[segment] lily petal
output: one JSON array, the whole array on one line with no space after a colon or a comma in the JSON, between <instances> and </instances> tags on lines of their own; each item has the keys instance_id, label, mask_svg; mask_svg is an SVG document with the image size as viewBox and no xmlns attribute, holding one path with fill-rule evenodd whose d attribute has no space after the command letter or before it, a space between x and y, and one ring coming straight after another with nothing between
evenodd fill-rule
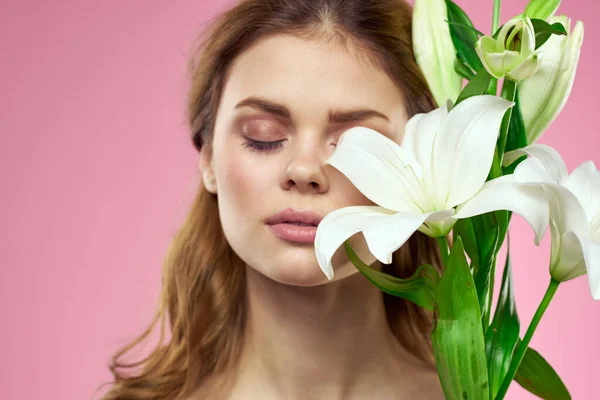
<instances>
[{"instance_id":1,"label":"lily petal","mask_svg":"<svg viewBox=\"0 0 600 400\"><path fill-rule=\"evenodd\" d=\"M395 142L377 131L363 127L354 127L344 132L340 138L333 154L326 162L336 168L346 176L359 191L376 204L389 210L421 212L417 205L422 197L419 181L421 176L421 168L411 154L403 149Z\"/></svg>"},{"instance_id":2,"label":"lily petal","mask_svg":"<svg viewBox=\"0 0 600 400\"><path fill-rule=\"evenodd\" d=\"M426 170L431 168L431 163L434 158L433 147L436 135L440 130L449 113L448 109L451 103L447 102L444 105L428 113L422 113L414 115L406 124L404 136L402 140L402 147L409 151L413 151L416 161Z\"/></svg>"},{"instance_id":3,"label":"lily petal","mask_svg":"<svg viewBox=\"0 0 600 400\"><path fill-rule=\"evenodd\" d=\"M511 79L517 81L521 81L529 78L533 76L538 70L540 66L541 62L541 57L536 53L531 53L528 57L515 67L506 74Z\"/></svg>"},{"instance_id":4,"label":"lily petal","mask_svg":"<svg viewBox=\"0 0 600 400\"><path fill-rule=\"evenodd\" d=\"M561 184L568 178L568 171L565 162L557 151L552 147L542 144L533 144L520 149L510 151L505 154L503 163L505 166L509 165L517 159L524 155L527 155L539 160L553 182Z\"/></svg>"},{"instance_id":5,"label":"lily petal","mask_svg":"<svg viewBox=\"0 0 600 400\"><path fill-rule=\"evenodd\" d=\"M430 214L419 214L403 212L397 213L378 206L351 206L338 209L326 215L318 226L315 241L315 248L318 264L329 280L333 279L334 273L331 261L334 254L345 241L353 235L359 232L363 232L370 252L381 262L387 264L391 263L392 253L405 243L427 218Z\"/></svg>"},{"instance_id":6,"label":"lily petal","mask_svg":"<svg viewBox=\"0 0 600 400\"><path fill-rule=\"evenodd\" d=\"M571 33L571 20L567 17L562 15L547 19L548 24L552 24L557 22L563 25L568 35L551 35L547 42L537 50L542 59L539 69L535 75L521 83L519 89L519 100L528 143L533 143L539 138L555 119L561 111L566 103L571 92L580 56L580 52L584 34L584 26L581 21L577 21Z\"/></svg>"},{"instance_id":7,"label":"lily petal","mask_svg":"<svg viewBox=\"0 0 600 400\"><path fill-rule=\"evenodd\" d=\"M416 1L413 8L412 27L413 51L418 64L438 105L442 104L448 99L455 100L461 91L462 79L455 71L456 53L453 44L449 24L445 21L449 18L445 0L427 0L425 1Z\"/></svg>"},{"instance_id":8,"label":"lily petal","mask_svg":"<svg viewBox=\"0 0 600 400\"><path fill-rule=\"evenodd\" d=\"M451 230L456 223L456 219L450 217L454 216L455 209L450 209L448 210L439 211L431 213L422 225L420 226L419 231L433 238L440 238L448 235Z\"/></svg>"},{"instance_id":9,"label":"lily petal","mask_svg":"<svg viewBox=\"0 0 600 400\"><path fill-rule=\"evenodd\" d=\"M532 228L535 234L535 242L538 246L549 224L549 212L547 195L541 187L525 185L521 185L516 182L513 175L506 175L486 182L478 193L469 200L459 206L454 217L459 219L466 218L492 211L503 210L508 210L516 213L522 216L529 224Z\"/></svg>"},{"instance_id":10,"label":"lily petal","mask_svg":"<svg viewBox=\"0 0 600 400\"><path fill-rule=\"evenodd\" d=\"M588 276L588 281L592 296L596 300L600 300L600 243L587 238L585 239L580 239L581 246L585 260L586 268Z\"/></svg>"},{"instance_id":11,"label":"lily petal","mask_svg":"<svg viewBox=\"0 0 600 400\"><path fill-rule=\"evenodd\" d=\"M570 190L577 198L583 207L589 223L592 235L596 234L600 235L600 174L592 160L583 163L574 170L563 185Z\"/></svg>"},{"instance_id":12,"label":"lily petal","mask_svg":"<svg viewBox=\"0 0 600 400\"><path fill-rule=\"evenodd\" d=\"M519 65L522 60L522 55L518 52L509 50L505 50L502 54L502 66L501 66L503 73L509 72L514 69Z\"/></svg>"},{"instance_id":13,"label":"lily petal","mask_svg":"<svg viewBox=\"0 0 600 400\"><path fill-rule=\"evenodd\" d=\"M404 244L432 213L419 214L408 212L399 212L392 215L382 215L369 219L362 230L366 240L370 252L381 262L389 265L392 261L392 254Z\"/></svg>"},{"instance_id":14,"label":"lily petal","mask_svg":"<svg viewBox=\"0 0 600 400\"><path fill-rule=\"evenodd\" d=\"M497 43L496 40L488 36L482 36L475 44L475 50L481 60L484 67L489 74L498 79L503 78L502 62L503 60L502 52L496 53L496 47Z\"/></svg>"},{"instance_id":15,"label":"lily petal","mask_svg":"<svg viewBox=\"0 0 600 400\"><path fill-rule=\"evenodd\" d=\"M559 227L562 232L574 231L579 237L585 237L589 236L589 225L583 207L575 195L568 189L562 186L551 184L553 185L546 185L546 191L550 193L554 193L554 196L549 196L550 200L550 210L552 218Z\"/></svg>"},{"instance_id":16,"label":"lily petal","mask_svg":"<svg viewBox=\"0 0 600 400\"><path fill-rule=\"evenodd\" d=\"M534 185L555 184L555 182L543 165L539 159L533 158L528 158L518 165L513 174L517 183L525 185Z\"/></svg>"},{"instance_id":17,"label":"lily petal","mask_svg":"<svg viewBox=\"0 0 600 400\"><path fill-rule=\"evenodd\" d=\"M560 185L554 184L546 184L542 186L548 195L550 212L551 224L552 245L551 264L552 268L559 267L559 263L564 267L566 261L576 259L568 242L565 248L564 240L569 239L566 233L571 232L579 238L585 238L590 237L589 227L584 210L576 196L568 189ZM569 262L573 268L578 264L574 262Z\"/></svg>"},{"instance_id":18,"label":"lily petal","mask_svg":"<svg viewBox=\"0 0 600 400\"><path fill-rule=\"evenodd\" d=\"M433 166L433 186L434 190L431 194L437 210L450 209L472 197L479 190L486 180L491 166L499 130L504 113L514 104L497 96L483 95L471 97L461 102L450 111L440 132L436 135L434 147L435 160L432 160Z\"/></svg>"},{"instance_id":19,"label":"lily petal","mask_svg":"<svg viewBox=\"0 0 600 400\"><path fill-rule=\"evenodd\" d=\"M451 103L447 101L444 105L428 113L417 114L410 118L405 127L405 133L402 142L402 148L413 153L414 157L422 168L423 181L430 194L432 190L431 186L432 182L431 176L433 169L433 164L435 159L434 148L435 139L448 115Z\"/></svg>"},{"instance_id":20,"label":"lily petal","mask_svg":"<svg viewBox=\"0 0 600 400\"><path fill-rule=\"evenodd\" d=\"M560 4L561 0L530 0L525 10L524 14L531 18L535 18L539 19L546 20L554 14L557 10Z\"/></svg>"},{"instance_id":21,"label":"lily petal","mask_svg":"<svg viewBox=\"0 0 600 400\"><path fill-rule=\"evenodd\" d=\"M535 51L536 41L534 28L530 18L522 18L523 24L523 28L521 32L521 54L528 54Z\"/></svg>"},{"instance_id":22,"label":"lily petal","mask_svg":"<svg viewBox=\"0 0 600 400\"><path fill-rule=\"evenodd\" d=\"M556 262L551 263L550 273L553 278L560 282L565 282L586 274L586 262L583 251L581 242L578 236L572 232L568 232L563 234L560 240L560 257L556 259ZM552 247L558 247L555 234L552 231Z\"/></svg>"},{"instance_id":23,"label":"lily petal","mask_svg":"<svg viewBox=\"0 0 600 400\"><path fill-rule=\"evenodd\" d=\"M496 52L496 48L497 42L496 40L489 36L482 36L478 41L480 49L481 52L486 53L494 53ZM480 56L481 58L481 53Z\"/></svg>"}]
</instances>

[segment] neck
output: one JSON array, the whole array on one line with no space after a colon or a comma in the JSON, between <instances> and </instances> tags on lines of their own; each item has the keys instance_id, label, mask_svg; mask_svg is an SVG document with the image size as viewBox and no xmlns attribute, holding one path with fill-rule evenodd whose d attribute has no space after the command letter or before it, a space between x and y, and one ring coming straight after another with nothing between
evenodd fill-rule
<instances>
[{"instance_id":1,"label":"neck","mask_svg":"<svg viewBox=\"0 0 600 400\"><path fill-rule=\"evenodd\" d=\"M247 267L248 310L244 349L238 368L231 398L248 398L248 388L260 399L280 398L295 399L320 398L335 399L372 398L374 387L382 388L393 383L397 386L405 374L408 365L414 365L417 360L402 348L394 336L387 321L382 293L361 274L357 273L342 280L314 287L301 287L281 284L268 278L251 268Z\"/></svg>"}]
</instances>

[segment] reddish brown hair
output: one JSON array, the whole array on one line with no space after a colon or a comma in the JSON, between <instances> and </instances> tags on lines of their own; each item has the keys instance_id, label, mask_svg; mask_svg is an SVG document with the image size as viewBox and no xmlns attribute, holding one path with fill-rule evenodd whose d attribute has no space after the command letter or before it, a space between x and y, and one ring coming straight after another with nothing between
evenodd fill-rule
<instances>
[{"instance_id":1,"label":"reddish brown hair","mask_svg":"<svg viewBox=\"0 0 600 400\"><path fill-rule=\"evenodd\" d=\"M200 185L197 195L183 224L173 239L165 260L159 307L151 324L141 335L115 354L109 366L114 378L111 389L103 399L166 399L185 398L212 376L224 373L234 367L240 353L245 319L245 266L227 243L220 224L217 199ZM244 0L217 17L202 37L190 62L190 82L188 116L194 146L199 150L204 146L211 146L216 114L228 69L238 55L258 40L274 34L287 34L320 40L335 40L341 44L357 46L372 64L384 70L405 96L407 116L432 110L434 103L426 82L416 63L412 49L411 30L412 8L403 0ZM392 331L403 346L425 362L434 365L429 335L431 328L431 314L409 302L385 294L385 307ZM418 232L394 255L392 264L384 266L384 271L399 277L410 276L418 265L425 263L440 265L436 243ZM147 356L136 362L125 362L122 358L148 337L160 323L160 342ZM170 338L165 340L165 323L168 323Z\"/></svg>"}]
</instances>

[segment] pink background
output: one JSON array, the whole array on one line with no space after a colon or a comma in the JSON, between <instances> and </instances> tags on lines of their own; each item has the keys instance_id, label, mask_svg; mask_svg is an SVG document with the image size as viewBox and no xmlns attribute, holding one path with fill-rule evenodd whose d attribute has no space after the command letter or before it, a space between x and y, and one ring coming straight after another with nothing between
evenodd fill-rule
<instances>
[{"instance_id":1,"label":"pink background","mask_svg":"<svg viewBox=\"0 0 600 400\"><path fill-rule=\"evenodd\" d=\"M0 94L0 176L1 188L0 254L3 262L0 271L0 399L89 399L98 385L109 378L107 363L114 351L149 323L158 296L162 259L169 241L182 218L196 186L196 156L186 130L184 111L186 82L185 69L191 42L207 19L232 2L202 1L59 1L49 2L26 0L0 3ZM532 341L563 378L575 399L591 399L598 380L596 362L600 356L600 302L592 301L585 276L561 286ZM587 23L578 76L568 105L541 141L559 148L571 169L588 158L600 165L599 118L595 99L600 87L596 78L600 33L593 20L599 15L600 5L588 0L565 0L560 12ZM547 286L548 239L540 249L533 246L531 232L517 216L512 227L517 302L524 332ZM459 1L482 31L488 32L491 25L492 1ZM502 21L522 11L526 0L504 1ZM534 398L515 384L509 390L509 399Z\"/></svg>"}]
</instances>

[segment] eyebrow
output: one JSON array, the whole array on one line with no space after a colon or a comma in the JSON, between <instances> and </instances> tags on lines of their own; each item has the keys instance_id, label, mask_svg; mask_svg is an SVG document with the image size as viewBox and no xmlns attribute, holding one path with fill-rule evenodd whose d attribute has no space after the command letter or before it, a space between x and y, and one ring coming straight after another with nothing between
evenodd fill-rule
<instances>
[{"instance_id":1,"label":"eyebrow","mask_svg":"<svg viewBox=\"0 0 600 400\"><path fill-rule=\"evenodd\" d=\"M362 109L342 110L329 110L328 119L330 123L342 123L366 120L372 118L380 118L389 121L389 119L386 115L374 110L366 108L360 108ZM249 107L257 109L270 114L286 118L291 120L291 114L289 110L286 106L272 102L263 98L252 96L239 102L234 108Z\"/></svg>"}]
</instances>

